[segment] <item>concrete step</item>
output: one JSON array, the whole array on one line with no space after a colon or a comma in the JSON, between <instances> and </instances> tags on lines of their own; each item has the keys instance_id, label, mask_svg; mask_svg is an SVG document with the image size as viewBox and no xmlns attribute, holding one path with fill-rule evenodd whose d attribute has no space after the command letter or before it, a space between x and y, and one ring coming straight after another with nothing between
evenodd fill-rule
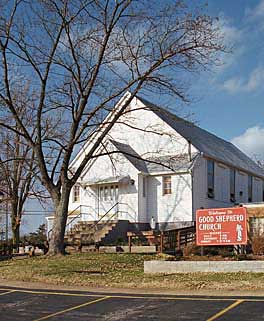
<instances>
[{"instance_id":1,"label":"concrete step","mask_svg":"<svg viewBox=\"0 0 264 321\"><path fill-rule=\"evenodd\" d=\"M112 243L120 237L126 238L126 233L128 229L128 221L121 221L115 220L107 223L105 222L101 222L95 226L95 222L90 222L82 221L84 222L79 222L65 234L65 241L68 244L91 244L92 242L97 243L101 243L106 244Z\"/></svg>"}]
</instances>

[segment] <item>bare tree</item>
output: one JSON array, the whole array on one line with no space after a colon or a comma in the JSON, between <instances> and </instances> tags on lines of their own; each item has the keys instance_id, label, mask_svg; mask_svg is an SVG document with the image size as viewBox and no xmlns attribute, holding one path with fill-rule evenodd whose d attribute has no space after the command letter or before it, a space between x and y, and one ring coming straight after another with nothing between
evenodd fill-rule
<instances>
[{"instance_id":1,"label":"bare tree","mask_svg":"<svg viewBox=\"0 0 264 321\"><path fill-rule=\"evenodd\" d=\"M12 239L14 247L18 249L20 234L20 228L25 202L31 197L42 199L45 197L45 192L38 179L38 168L35 159L35 154L32 148L26 141L23 136L18 133L19 128L16 123L11 119L5 119L5 124L13 128L13 131L3 127L0 133L0 146L1 150L0 161L0 171L1 175L0 180L0 190L4 197L2 201L6 203L6 207L10 209L11 215ZM21 98L24 92L20 92L20 98L16 97L16 102L17 108L20 103L19 115L29 129L32 115L28 115L27 110L24 106L25 101Z\"/></svg>"},{"instance_id":2,"label":"bare tree","mask_svg":"<svg viewBox=\"0 0 264 321\"><path fill-rule=\"evenodd\" d=\"M183 101L187 100L184 82L190 74L207 68L216 61L218 52L225 50L214 19L198 10L191 12L182 1L152 1L150 6L150 1L122 0L42 0L38 1L6 0L1 9L0 26L0 48L2 57L0 92L1 105L5 106L5 114L11 115L18 126L15 132L23 137L34 151L41 175L42 182L50 193L55 209L55 218L49 254L63 254L63 243L70 191L89 161L98 156L98 151L109 132L138 92L155 92L173 96ZM31 84L28 92L31 102L28 106L32 114L32 125L29 129L21 117L14 98L16 85L30 80ZM69 165L75 150L80 144L88 140L92 142L84 158L74 173L69 173ZM113 109L119 99L128 89L130 94L126 95L118 109ZM113 112L110 117L105 117L109 112ZM2 120L1 126L8 127Z\"/></svg>"}]
</instances>

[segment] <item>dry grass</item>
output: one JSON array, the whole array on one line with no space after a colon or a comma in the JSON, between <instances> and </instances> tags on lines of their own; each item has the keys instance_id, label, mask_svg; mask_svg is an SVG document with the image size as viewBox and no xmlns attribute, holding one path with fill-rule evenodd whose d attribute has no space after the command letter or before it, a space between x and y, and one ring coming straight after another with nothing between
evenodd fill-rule
<instances>
[{"instance_id":1,"label":"dry grass","mask_svg":"<svg viewBox=\"0 0 264 321\"><path fill-rule=\"evenodd\" d=\"M29 258L21 260L0 261L0 279L18 281L44 282L50 284L98 287L141 288L178 289L186 289L231 290L264 290L264 273L201 273L165 275L167 274L152 275L144 274L143 269L143 261L157 259L159 256L151 255L129 254L106 254L88 253L86 254L74 254L63 257L55 258L41 257Z\"/></svg>"}]
</instances>

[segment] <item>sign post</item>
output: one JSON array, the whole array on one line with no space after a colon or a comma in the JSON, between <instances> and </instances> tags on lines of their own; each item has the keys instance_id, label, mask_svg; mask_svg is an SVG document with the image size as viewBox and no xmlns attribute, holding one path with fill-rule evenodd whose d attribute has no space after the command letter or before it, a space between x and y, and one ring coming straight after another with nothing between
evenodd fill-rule
<instances>
[{"instance_id":1,"label":"sign post","mask_svg":"<svg viewBox=\"0 0 264 321\"><path fill-rule=\"evenodd\" d=\"M197 210L196 215L196 244L199 246L222 245L242 245L247 244L247 216L246 209L242 207L235 208L227 208L209 209L205 209Z\"/></svg>"}]
</instances>

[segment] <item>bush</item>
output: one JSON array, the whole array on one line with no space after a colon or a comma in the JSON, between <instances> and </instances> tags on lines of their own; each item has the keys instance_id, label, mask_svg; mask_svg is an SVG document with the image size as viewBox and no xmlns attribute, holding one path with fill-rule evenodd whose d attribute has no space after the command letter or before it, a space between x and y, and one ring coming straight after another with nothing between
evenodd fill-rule
<instances>
[{"instance_id":1,"label":"bush","mask_svg":"<svg viewBox=\"0 0 264 321\"><path fill-rule=\"evenodd\" d=\"M194 243L190 243L186 245L183 249L183 255L186 256L197 255L201 255L201 248Z\"/></svg>"},{"instance_id":2,"label":"bush","mask_svg":"<svg viewBox=\"0 0 264 321\"><path fill-rule=\"evenodd\" d=\"M220 256L228 258L233 257L235 256L233 246L232 247L228 246L228 247L226 246L224 246L218 249L220 250L218 251Z\"/></svg>"},{"instance_id":3,"label":"bush","mask_svg":"<svg viewBox=\"0 0 264 321\"><path fill-rule=\"evenodd\" d=\"M263 233L258 232L254 234L251 239L251 245L252 251L254 255L263 255L264 253L264 233Z\"/></svg>"},{"instance_id":4,"label":"bush","mask_svg":"<svg viewBox=\"0 0 264 321\"><path fill-rule=\"evenodd\" d=\"M219 247L211 246L207 247L204 247L204 255L211 256L215 256L219 255Z\"/></svg>"}]
</instances>

